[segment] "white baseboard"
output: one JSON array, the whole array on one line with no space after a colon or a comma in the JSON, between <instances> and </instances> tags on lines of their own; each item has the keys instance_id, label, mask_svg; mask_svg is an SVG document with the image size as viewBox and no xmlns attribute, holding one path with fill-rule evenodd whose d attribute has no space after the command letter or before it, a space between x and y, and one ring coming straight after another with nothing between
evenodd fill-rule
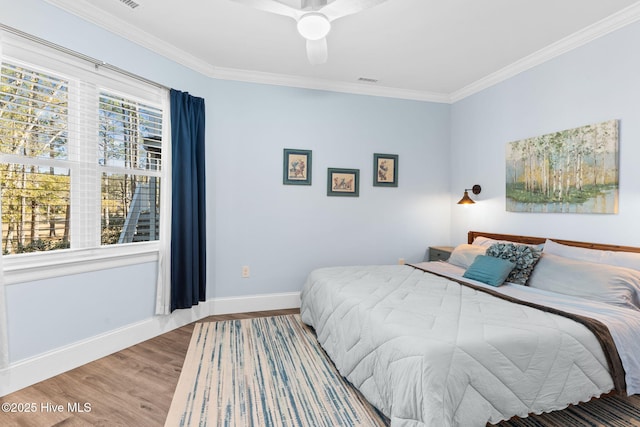
<instances>
[{"instance_id":1,"label":"white baseboard","mask_svg":"<svg viewBox=\"0 0 640 427\"><path fill-rule=\"evenodd\" d=\"M211 315L295 308L300 306L299 292L258 295L240 297L216 298L203 302L189 310L178 310L167 316L158 316L99 335L23 360L10 364L8 368L0 370L0 397L11 393L108 355Z\"/></svg>"},{"instance_id":2,"label":"white baseboard","mask_svg":"<svg viewBox=\"0 0 640 427\"><path fill-rule=\"evenodd\" d=\"M211 315L217 315L235 313L239 313L296 308L300 307L300 292L294 292L290 293L270 294L237 297L219 298L212 300Z\"/></svg>"}]
</instances>

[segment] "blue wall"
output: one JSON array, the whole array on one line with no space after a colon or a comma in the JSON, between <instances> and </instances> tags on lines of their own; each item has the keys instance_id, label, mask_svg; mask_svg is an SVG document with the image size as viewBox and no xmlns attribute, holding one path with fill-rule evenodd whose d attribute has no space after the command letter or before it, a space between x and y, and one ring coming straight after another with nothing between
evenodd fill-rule
<instances>
[{"instance_id":1,"label":"blue wall","mask_svg":"<svg viewBox=\"0 0 640 427\"><path fill-rule=\"evenodd\" d=\"M7 286L8 316L10 361L16 361L91 337L135 323L143 321L153 316L155 311L154 300L156 269L156 263L142 264L93 273L87 273Z\"/></svg>"},{"instance_id":2,"label":"blue wall","mask_svg":"<svg viewBox=\"0 0 640 427\"><path fill-rule=\"evenodd\" d=\"M216 80L195 72L66 13L40 0L0 0L3 23L159 82L206 99L207 119L208 299L299 291L307 274L313 268L326 265L395 263L402 257L409 261L421 261L429 244L448 244L450 231L449 156L450 105ZM155 263L145 264L7 286L11 363L153 317L155 296ZM313 149L313 186L282 186L282 148ZM330 167L359 168L361 173L360 198L326 197L326 169ZM399 154L399 188L372 187L373 152ZM251 267L251 278L242 280L240 273L243 265ZM129 295L131 300L117 301L112 297L117 291Z\"/></svg>"},{"instance_id":3,"label":"blue wall","mask_svg":"<svg viewBox=\"0 0 640 427\"><path fill-rule=\"evenodd\" d=\"M640 242L637 219L640 214L640 169L637 165L640 154L640 52L637 42L640 38L640 23L635 23L598 39L481 92L455 103L452 107L451 153L452 163L451 168L452 188L458 189L476 183L482 184L481 203L474 205L472 210L454 210L452 217L452 243L460 243L466 240L465 231L471 229L638 246ZM613 119L620 119L620 182L619 215L552 214L536 214L505 212L505 151L507 142Z\"/></svg>"},{"instance_id":4,"label":"blue wall","mask_svg":"<svg viewBox=\"0 0 640 427\"><path fill-rule=\"evenodd\" d=\"M421 261L429 242L447 243L449 210L448 173L449 106L445 105L318 91L229 82L215 82L215 95L207 103L212 112L213 146L209 178L214 188L212 212L216 218L214 296L225 296L294 291L298 290L311 269L325 265L395 263L402 257L410 261ZM283 147L313 150L312 187L282 185ZM360 196L356 198L327 196L327 167L360 168ZM399 154L399 188L372 187L373 152ZM251 279L240 279L241 265L251 267Z\"/></svg>"}]
</instances>

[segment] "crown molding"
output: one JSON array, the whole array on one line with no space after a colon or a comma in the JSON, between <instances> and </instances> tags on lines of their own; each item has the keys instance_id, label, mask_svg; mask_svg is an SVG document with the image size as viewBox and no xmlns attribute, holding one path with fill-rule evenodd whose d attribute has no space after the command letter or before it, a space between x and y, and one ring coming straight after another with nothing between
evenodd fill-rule
<instances>
[{"instance_id":1,"label":"crown molding","mask_svg":"<svg viewBox=\"0 0 640 427\"><path fill-rule=\"evenodd\" d=\"M210 76L213 67L208 63L152 35L137 28L115 16L105 12L92 5L74 0L43 0L46 2L117 35L126 39L202 74Z\"/></svg>"},{"instance_id":2,"label":"crown molding","mask_svg":"<svg viewBox=\"0 0 640 427\"><path fill-rule=\"evenodd\" d=\"M339 82L281 74L217 67L204 61L141 30L110 14L105 13L94 6L74 0L44 0L47 2L137 44L206 76L218 79L303 88L422 101L442 103L454 103L488 88L619 29L640 20L640 1L594 24L564 38L495 72L449 94L404 89L357 83Z\"/></svg>"},{"instance_id":3,"label":"crown molding","mask_svg":"<svg viewBox=\"0 0 640 427\"><path fill-rule=\"evenodd\" d=\"M238 81L291 87L341 92L353 94L385 97L441 103L449 103L450 99L448 94L412 90L366 84L330 81L322 79L314 79L291 75L225 68L218 67L214 67L213 72L210 76L217 79Z\"/></svg>"},{"instance_id":4,"label":"crown molding","mask_svg":"<svg viewBox=\"0 0 640 427\"><path fill-rule=\"evenodd\" d=\"M499 70L450 94L450 102L454 103L508 79L592 41L640 20L640 1L620 11L558 41Z\"/></svg>"}]
</instances>

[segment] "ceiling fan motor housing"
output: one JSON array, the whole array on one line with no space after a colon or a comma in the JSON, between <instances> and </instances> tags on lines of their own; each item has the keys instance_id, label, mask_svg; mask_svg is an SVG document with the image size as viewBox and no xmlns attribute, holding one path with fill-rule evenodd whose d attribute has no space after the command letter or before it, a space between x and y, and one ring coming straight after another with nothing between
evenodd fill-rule
<instances>
[{"instance_id":1,"label":"ceiling fan motor housing","mask_svg":"<svg viewBox=\"0 0 640 427\"><path fill-rule=\"evenodd\" d=\"M331 25L328 19L322 14L313 12L310 12L303 15L298 22L297 27L300 34L307 40L319 40L324 38L329 32L331 28Z\"/></svg>"}]
</instances>

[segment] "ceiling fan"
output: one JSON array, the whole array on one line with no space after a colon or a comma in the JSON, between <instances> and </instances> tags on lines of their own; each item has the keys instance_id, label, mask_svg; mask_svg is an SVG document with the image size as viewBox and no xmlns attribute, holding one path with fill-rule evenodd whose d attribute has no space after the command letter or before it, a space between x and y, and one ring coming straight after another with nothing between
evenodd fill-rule
<instances>
[{"instance_id":1,"label":"ceiling fan","mask_svg":"<svg viewBox=\"0 0 640 427\"><path fill-rule=\"evenodd\" d=\"M331 28L331 22L342 17L360 12L365 9L373 7L388 0L232 0L261 10L293 18L297 23L298 32L306 39L306 47L308 60L313 65L325 63L328 57L326 37Z\"/></svg>"}]
</instances>

